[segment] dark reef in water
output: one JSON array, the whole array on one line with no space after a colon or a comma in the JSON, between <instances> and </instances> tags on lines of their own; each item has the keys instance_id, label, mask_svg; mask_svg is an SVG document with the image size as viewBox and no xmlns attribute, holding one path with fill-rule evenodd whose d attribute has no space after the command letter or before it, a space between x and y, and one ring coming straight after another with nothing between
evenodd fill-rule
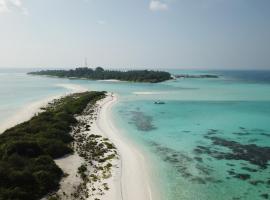
<instances>
[{"instance_id":1,"label":"dark reef in water","mask_svg":"<svg viewBox=\"0 0 270 200\"><path fill-rule=\"evenodd\" d=\"M242 127L239 127L240 130L237 131L232 133L232 134L240 136L247 136L251 135L256 136L260 135L261 136L270 137L270 132L269 134L266 130L260 129L250 129L250 130L246 128ZM250 141L248 142L256 142L259 140L256 138L252 138L248 140Z\"/></svg>"},{"instance_id":2,"label":"dark reef in water","mask_svg":"<svg viewBox=\"0 0 270 200\"><path fill-rule=\"evenodd\" d=\"M268 167L268 163L270 160L270 147L262 147L255 144L242 144L235 141L224 139L220 137L216 137L205 136L205 138L210 139L215 146L220 146L225 147L232 151L228 152L223 152L215 150L211 148L201 146L197 146L195 150L196 153L208 154L217 159L234 160L243 160L255 165L256 165L264 169Z\"/></svg>"},{"instance_id":3,"label":"dark reef in water","mask_svg":"<svg viewBox=\"0 0 270 200\"><path fill-rule=\"evenodd\" d=\"M197 156L193 158L193 157L188 156L186 153L178 151L175 150L161 145L155 142L150 142L150 144L154 149L154 150L161 158L161 159L167 163L169 163L172 167L176 169L180 176L188 180L193 183L199 184L214 183L218 183L222 181L216 179L211 176L211 174L213 170L208 166L203 164L203 160L202 158ZM196 169L196 173L194 173L193 169Z\"/></svg>"},{"instance_id":4,"label":"dark reef in water","mask_svg":"<svg viewBox=\"0 0 270 200\"><path fill-rule=\"evenodd\" d=\"M191 131L184 130L181 132L186 133L190 133Z\"/></svg>"},{"instance_id":5,"label":"dark reef in water","mask_svg":"<svg viewBox=\"0 0 270 200\"><path fill-rule=\"evenodd\" d=\"M269 198L269 194L265 193L260 195L262 196L261 197L265 199L268 199Z\"/></svg>"},{"instance_id":6,"label":"dark reef in water","mask_svg":"<svg viewBox=\"0 0 270 200\"><path fill-rule=\"evenodd\" d=\"M270 133L266 133L262 132L261 135L268 137L270 137Z\"/></svg>"},{"instance_id":7,"label":"dark reef in water","mask_svg":"<svg viewBox=\"0 0 270 200\"><path fill-rule=\"evenodd\" d=\"M270 147L262 146L254 143L262 139L257 136L268 137L267 131L260 129L248 129L244 127L238 127L238 130L230 133L226 133L226 138L224 138L225 132L215 129L208 129L203 135L204 139L197 141L197 145L193 150L194 155L191 154L184 151L179 151L162 145L156 142L149 142L155 152L159 155L161 159L172 167L178 174L178 176L194 184L215 184L215 188L217 183L222 183L223 179L217 179L216 172L220 173L221 168L216 168L210 163L218 162L218 160L222 160L227 161L224 163L226 168L224 171L224 182L233 181L233 179L237 179L245 184L249 184L250 187L261 187L257 194L258 199L269 199L270 177L260 176L267 173L270 159ZM232 197L232 199L246 199L250 194L249 189L238 196ZM186 130L182 130L181 132L188 135L193 134L192 131ZM238 142L237 138L244 141L248 143ZM228 137L232 136L233 140Z\"/></svg>"},{"instance_id":8,"label":"dark reef in water","mask_svg":"<svg viewBox=\"0 0 270 200\"><path fill-rule=\"evenodd\" d=\"M153 124L153 117L146 115L142 112L136 111L132 111L130 112L132 116L131 119L132 121L130 123L134 124L138 130L143 131L150 131L156 129L156 128Z\"/></svg>"},{"instance_id":9,"label":"dark reef in water","mask_svg":"<svg viewBox=\"0 0 270 200\"><path fill-rule=\"evenodd\" d=\"M200 158L202 155L209 156L205 158L209 161L212 161L209 159L225 160L229 161L225 164L232 169L227 170L228 176L225 178L229 180L232 178L241 180L246 181L252 186L264 185L262 186L270 189L270 179L266 177L259 179L255 179L256 175L252 176L253 174L258 173L267 173L268 168L270 159L270 147L266 146L260 146L253 143L243 144L239 142L226 138L226 139L222 137L224 134L218 130L210 129L204 134L204 138L211 141L211 143L206 145L201 145L205 143L199 142L195 149L193 150L196 155L195 160L196 157ZM258 141L257 136L264 136L268 137L270 135L265 130L259 129L254 129L250 130L243 127L239 127L240 130L232 133L232 135L237 135L241 138L245 138L245 141L250 142L254 142ZM269 197L268 190L267 192L259 195L259 198L268 199ZM232 198L235 199L245 199L246 193L244 196ZM251 139L245 137L251 137L248 135L255 136ZM236 167L240 165L240 169ZM260 193L264 192L261 189Z\"/></svg>"},{"instance_id":10,"label":"dark reef in water","mask_svg":"<svg viewBox=\"0 0 270 200\"><path fill-rule=\"evenodd\" d=\"M251 168L247 167L242 167L241 169L251 172L257 172L259 170Z\"/></svg>"},{"instance_id":11,"label":"dark reef in water","mask_svg":"<svg viewBox=\"0 0 270 200\"><path fill-rule=\"evenodd\" d=\"M215 129L209 129L207 133L205 134L209 136L217 134L219 131Z\"/></svg>"},{"instance_id":12,"label":"dark reef in water","mask_svg":"<svg viewBox=\"0 0 270 200\"><path fill-rule=\"evenodd\" d=\"M251 184L257 186L259 184L264 184L265 182L261 180L253 180L248 182Z\"/></svg>"},{"instance_id":13,"label":"dark reef in water","mask_svg":"<svg viewBox=\"0 0 270 200\"><path fill-rule=\"evenodd\" d=\"M244 180L250 179L250 175L248 174L235 174L234 177L239 179Z\"/></svg>"}]
</instances>

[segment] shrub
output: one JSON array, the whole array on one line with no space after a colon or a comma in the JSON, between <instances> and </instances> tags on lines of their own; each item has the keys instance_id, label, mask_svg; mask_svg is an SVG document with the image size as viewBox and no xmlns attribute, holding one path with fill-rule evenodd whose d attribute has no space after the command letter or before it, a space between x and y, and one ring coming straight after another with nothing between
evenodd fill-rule
<instances>
[{"instance_id":1,"label":"shrub","mask_svg":"<svg viewBox=\"0 0 270 200\"><path fill-rule=\"evenodd\" d=\"M61 169L56 165L53 159L61 157L67 154L72 153L72 149L68 145L73 139L69 133L71 130L71 126L77 123L74 115L82 112L89 102L94 103L105 96L105 92L84 92L86 93L73 94L53 103L41 113L35 116L28 121L15 126L5 131L0 137L0 200L34 200L38 199L52 191L57 189L63 173Z\"/></svg>"}]
</instances>

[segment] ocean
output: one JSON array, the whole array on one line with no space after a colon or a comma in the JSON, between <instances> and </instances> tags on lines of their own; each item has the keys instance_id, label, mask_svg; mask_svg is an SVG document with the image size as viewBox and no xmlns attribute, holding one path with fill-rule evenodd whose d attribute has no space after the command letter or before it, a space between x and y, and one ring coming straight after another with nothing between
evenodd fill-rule
<instances>
[{"instance_id":1,"label":"ocean","mask_svg":"<svg viewBox=\"0 0 270 200\"><path fill-rule=\"evenodd\" d=\"M217 200L239 199L252 200L270 198L270 169L269 165L270 155L270 71L202 71L180 70L168 70L172 73L213 74L221 75L219 79L179 79L156 84L144 83L113 82L82 80L73 80L26 75L25 72L13 70L0 70L0 123L15 114L26 105L50 96L67 93L69 88L63 87L68 84L77 84L92 90L103 90L117 93L119 97L119 103L114 106L113 111L115 125L123 130L124 134L137 144L149 157L149 163L154 172L156 184L160 186L163 200ZM155 101L164 101L166 104L154 104Z\"/></svg>"}]
</instances>

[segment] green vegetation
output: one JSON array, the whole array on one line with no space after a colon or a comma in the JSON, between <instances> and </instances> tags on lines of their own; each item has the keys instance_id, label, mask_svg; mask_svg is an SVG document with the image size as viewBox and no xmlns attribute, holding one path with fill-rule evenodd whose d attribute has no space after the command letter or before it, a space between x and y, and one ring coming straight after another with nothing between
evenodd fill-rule
<instances>
[{"instance_id":1,"label":"green vegetation","mask_svg":"<svg viewBox=\"0 0 270 200\"><path fill-rule=\"evenodd\" d=\"M65 195L60 194L61 199L76 199L85 200L92 196L91 200L92 199L100 199L99 197L103 196L108 189L109 191L109 187L106 180L112 176L113 167L117 167L118 163L118 155L116 147L110 142L108 138L88 132L91 130L91 123L93 119L96 119L99 109L99 105L92 105L87 107L83 112L78 119L78 123L74 128L73 126L74 149L78 154L84 160L80 166L77 170L77 173L81 180L80 184L74 187L76 191L66 192Z\"/></svg>"},{"instance_id":2,"label":"green vegetation","mask_svg":"<svg viewBox=\"0 0 270 200\"><path fill-rule=\"evenodd\" d=\"M170 73L162 71L140 70L123 71L111 70L105 70L100 67L95 68L97 69L85 68L77 68L74 70L48 70L36 72L31 72L28 74L39 75L46 75L67 78L83 78L95 80L102 80L115 79L123 81L144 82L148 82L153 83L162 82L171 79L171 77Z\"/></svg>"},{"instance_id":3,"label":"green vegetation","mask_svg":"<svg viewBox=\"0 0 270 200\"><path fill-rule=\"evenodd\" d=\"M84 164L82 165L78 168L78 174L80 174L80 175L83 180L86 179L87 175L85 173L87 170L87 166Z\"/></svg>"},{"instance_id":4,"label":"green vegetation","mask_svg":"<svg viewBox=\"0 0 270 200\"><path fill-rule=\"evenodd\" d=\"M61 157L73 151L69 144L73 141L73 137L69 134L72 126L76 125L77 121L74 115L81 114L89 103L93 104L98 100L105 97L105 92L85 92L67 96L50 104L43 112L35 116L30 120L5 131L0 137L0 200L34 200L38 199L52 191L56 190L59 186L59 182L63 175L62 171L55 163L53 159Z\"/></svg>"}]
</instances>

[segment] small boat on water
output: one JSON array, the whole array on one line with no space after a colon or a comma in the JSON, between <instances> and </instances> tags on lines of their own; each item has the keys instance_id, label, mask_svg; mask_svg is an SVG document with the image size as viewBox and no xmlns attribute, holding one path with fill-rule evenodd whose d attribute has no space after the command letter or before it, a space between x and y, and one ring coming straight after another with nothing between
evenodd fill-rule
<instances>
[{"instance_id":1,"label":"small boat on water","mask_svg":"<svg viewBox=\"0 0 270 200\"><path fill-rule=\"evenodd\" d=\"M161 101L155 101L154 104L165 104L165 102Z\"/></svg>"}]
</instances>

